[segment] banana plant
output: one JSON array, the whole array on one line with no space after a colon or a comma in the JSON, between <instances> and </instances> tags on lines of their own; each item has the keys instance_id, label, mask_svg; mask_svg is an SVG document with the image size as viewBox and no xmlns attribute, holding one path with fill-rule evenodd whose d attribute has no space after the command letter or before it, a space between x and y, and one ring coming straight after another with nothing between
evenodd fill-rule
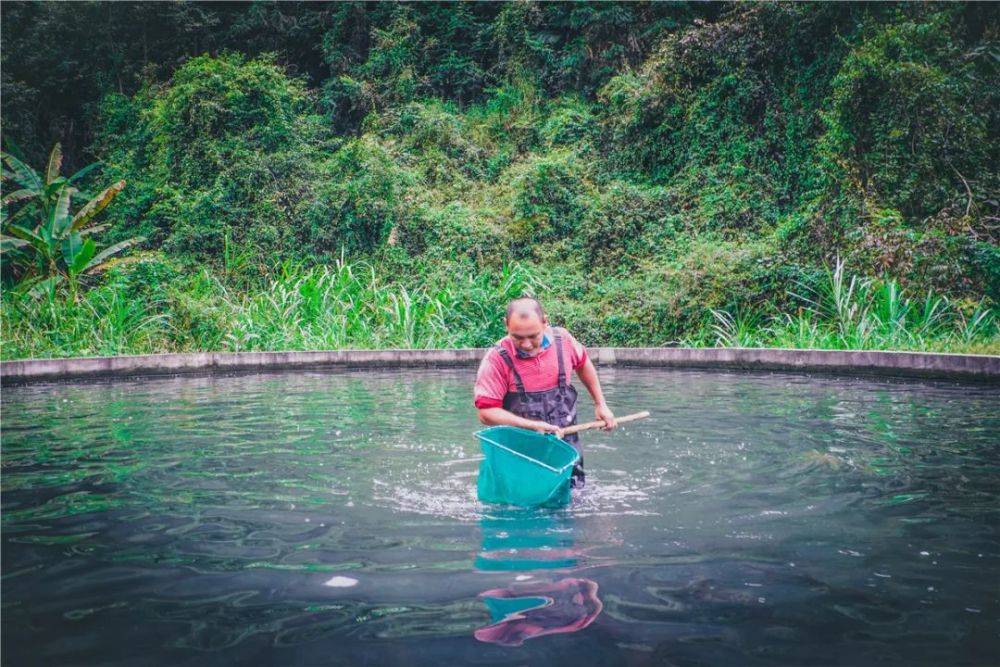
<instances>
[{"instance_id":1,"label":"banana plant","mask_svg":"<svg viewBox=\"0 0 1000 667\"><path fill-rule=\"evenodd\" d=\"M19 187L0 199L0 255L21 269L22 287L50 287L67 278L75 285L79 277L105 268L113 257L144 239L132 238L99 250L92 236L107 228L105 224L93 224L95 218L118 194L125 186L125 181L118 181L90 199L73 184L97 165L93 164L67 178L60 175L62 156L60 144L56 144L51 153L44 175L37 172L18 158L8 153L0 155L4 167L0 175L4 184L14 183ZM85 201L82 207L72 213L74 199ZM17 212L10 213L11 205L20 202Z\"/></svg>"}]
</instances>

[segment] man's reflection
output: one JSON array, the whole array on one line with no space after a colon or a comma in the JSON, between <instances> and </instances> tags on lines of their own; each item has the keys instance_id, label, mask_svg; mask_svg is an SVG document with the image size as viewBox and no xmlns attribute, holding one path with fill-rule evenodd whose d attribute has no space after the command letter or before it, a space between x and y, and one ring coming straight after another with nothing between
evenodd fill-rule
<instances>
[{"instance_id":1,"label":"man's reflection","mask_svg":"<svg viewBox=\"0 0 1000 667\"><path fill-rule=\"evenodd\" d=\"M507 588L491 589L480 594L491 615L490 624L475 631L475 637L481 641L508 646L518 646L528 639L550 634L575 632L589 626L600 613L603 605L597 596L598 585L590 580L574 576L551 581L534 581L514 584ZM565 513L517 508L494 509L480 521L483 534L482 548L475 561L475 568L483 572L571 569L578 566L578 553L574 547L572 517Z\"/></svg>"},{"instance_id":2,"label":"man's reflection","mask_svg":"<svg viewBox=\"0 0 1000 667\"><path fill-rule=\"evenodd\" d=\"M561 569L577 567L577 553L574 546L572 517L565 513L546 510L517 508L501 508L492 511L480 520L482 535L482 547L475 561L475 569L482 571L519 571L539 569Z\"/></svg>"}]
</instances>

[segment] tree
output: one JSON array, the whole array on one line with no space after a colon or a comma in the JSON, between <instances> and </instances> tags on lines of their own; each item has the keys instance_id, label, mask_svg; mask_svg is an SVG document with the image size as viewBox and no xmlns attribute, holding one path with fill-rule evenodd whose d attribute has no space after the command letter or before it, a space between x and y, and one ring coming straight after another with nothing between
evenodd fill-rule
<instances>
[{"instance_id":1,"label":"tree","mask_svg":"<svg viewBox=\"0 0 1000 667\"><path fill-rule=\"evenodd\" d=\"M15 183L19 188L5 195L0 203L0 223L3 232L0 236L0 254L4 261L3 272L26 287L38 289L44 286L51 287L65 278L75 286L79 276L102 270L114 256L144 239L132 238L99 250L92 237L108 226L92 222L125 186L125 181L118 181L91 198L81 193L75 184L87 173L97 167L96 163L84 168L68 178L61 176L62 154L61 146L57 143L51 151L45 173L39 173L12 154L4 153L0 157L6 168L1 172L3 184ZM87 202L74 214L71 210L74 199ZM10 212L14 204L19 204L16 211Z\"/></svg>"}]
</instances>

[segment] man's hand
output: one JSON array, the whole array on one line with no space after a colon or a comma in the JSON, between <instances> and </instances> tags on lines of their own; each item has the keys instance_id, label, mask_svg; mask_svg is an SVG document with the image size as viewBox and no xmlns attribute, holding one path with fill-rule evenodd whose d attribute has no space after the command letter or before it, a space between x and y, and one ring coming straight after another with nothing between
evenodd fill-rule
<instances>
[{"instance_id":1,"label":"man's hand","mask_svg":"<svg viewBox=\"0 0 1000 667\"><path fill-rule=\"evenodd\" d=\"M540 433L552 433L562 439L564 435L563 429L558 426L541 421L532 422L532 429Z\"/></svg>"},{"instance_id":2,"label":"man's hand","mask_svg":"<svg viewBox=\"0 0 1000 667\"><path fill-rule=\"evenodd\" d=\"M601 420L605 422L604 431L609 431L614 429L617 425L613 412L610 409L606 404L595 405L595 416L597 420Z\"/></svg>"}]
</instances>

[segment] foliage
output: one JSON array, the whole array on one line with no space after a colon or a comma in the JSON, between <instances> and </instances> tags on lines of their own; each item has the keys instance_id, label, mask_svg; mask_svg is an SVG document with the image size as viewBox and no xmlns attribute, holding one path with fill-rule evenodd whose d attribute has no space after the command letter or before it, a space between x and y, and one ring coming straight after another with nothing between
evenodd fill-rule
<instances>
[{"instance_id":1,"label":"foliage","mask_svg":"<svg viewBox=\"0 0 1000 667\"><path fill-rule=\"evenodd\" d=\"M346 144L319 168L320 182L315 185L315 198L305 201L302 210L304 240L313 253L327 257L333 256L342 248L355 252L373 251L385 244L392 229L406 217L405 200L406 189L412 178L398 163L391 147L370 135L365 135Z\"/></svg>"},{"instance_id":2,"label":"foliage","mask_svg":"<svg viewBox=\"0 0 1000 667\"><path fill-rule=\"evenodd\" d=\"M5 261L4 272L27 286L50 288L65 277L74 284L79 276L103 270L113 257L141 240L135 238L122 241L99 251L93 237L108 226L94 224L95 217L104 210L125 186L125 181L118 181L91 198L78 190L74 183L95 166L88 167L67 178L60 175L62 160L61 146L57 143L51 151L45 173L41 174L11 154L4 153L1 158L10 171L3 170L3 183L15 183L19 188L4 195L0 208L4 236L0 237L0 247ZM87 202L74 213L72 209L73 198Z\"/></svg>"},{"instance_id":3,"label":"foliage","mask_svg":"<svg viewBox=\"0 0 1000 667\"><path fill-rule=\"evenodd\" d=\"M412 255L421 256L430 261L437 261L449 264L457 263L463 260L471 260L478 266L500 263L506 253L508 241L502 231L493 227L477 223L474 211L464 203L455 201L439 206L432 202L421 205L397 227L396 241Z\"/></svg>"},{"instance_id":4,"label":"foliage","mask_svg":"<svg viewBox=\"0 0 1000 667\"><path fill-rule=\"evenodd\" d=\"M502 314L507 301L518 296L538 293L543 287L525 266L509 262L490 272L426 272L426 278L407 279L367 262L340 258L330 265L307 268L291 261L278 266L264 284L243 292L228 289L204 270L191 275L165 257L152 255L110 271L107 282L76 299L70 293L53 289L36 299L11 289L2 293L4 358L129 354L213 349L231 351L400 347L407 348L488 346L503 335Z\"/></svg>"},{"instance_id":5,"label":"foliage","mask_svg":"<svg viewBox=\"0 0 1000 667\"><path fill-rule=\"evenodd\" d=\"M95 148L104 155L109 169L134 184L116 215L122 233L143 233L156 247L203 260L220 260L227 237L233 245L276 258L295 253L297 235L290 222L300 201L310 201L315 181L310 172L316 167L323 136L317 117L312 115L310 96L300 81L289 77L269 59L247 60L233 53L216 58L202 57L191 60L176 72L169 86L146 89L131 100L114 95L105 99L101 114L103 127Z\"/></svg>"},{"instance_id":6,"label":"foliage","mask_svg":"<svg viewBox=\"0 0 1000 667\"><path fill-rule=\"evenodd\" d=\"M61 138L68 166L103 161L103 177L130 184L104 214L112 244L139 235L148 239L133 264L91 278L72 309L68 292L52 287L45 298L79 339L59 338L59 317L35 331L19 318L41 317L5 289L5 354L67 354L100 348L77 323L109 313L113 294L142 305L151 334L121 349L268 349L280 347L486 344L495 334L499 295L526 289L541 293L553 317L591 345L659 345L683 342L995 350L1000 299L1000 15L990 3L190 3L38 3L3 2L2 105L5 139L19 141L34 164ZM506 290L501 267L532 278ZM5 287L21 278L5 255ZM73 187L95 187L85 174Z\"/></svg>"},{"instance_id":7,"label":"foliage","mask_svg":"<svg viewBox=\"0 0 1000 667\"><path fill-rule=\"evenodd\" d=\"M28 357L101 356L161 352L170 349L167 333L169 322L164 314L156 312L159 302L132 300L114 287L100 287L86 293L82 298L76 299L68 292L50 289L35 297L7 290L3 296L3 354L5 359Z\"/></svg>"},{"instance_id":8,"label":"foliage","mask_svg":"<svg viewBox=\"0 0 1000 667\"><path fill-rule=\"evenodd\" d=\"M586 199L592 189L587 180L584 166L574 153L555 151L544 156L526 160L513 169L509 176L514 194L511 222L508 231L512 241L517 247L526 249L563 238L571 234L586 208Z\"/></svg>"},{"instance_id":9,"label":"foliage","mask_svg":"<svg viewBox=\"0 0 1000 667\"><path fill-rule=\"evenodd\" d=\"M804 293L794 295L802 305L795 314L786 313L772 317L769 324L763 325L760 311L742 312L712 311L718 323L712 327L716 345L730 347L776 347L834 349L879 349L896 350L975 349L978 341L996 340L998 325L997 317L980 303L967 312L930 291L920 300L912 300L894 279L876 280L847 273L843 260L839 260L828 272L826 281L815 287L800 285ZM994 342L993 353L1000 350Z\"/></svg>"},{"instance_id":10,"label":"foliage","mask_svg":"<svg viewBox=\"0 0 1000 667\"><path fill-rule=\"evenodd\" d=\"M643 187L620 181L615 181L607 185L586 212L579 228L580 241L586 261L595 266L612 267L626 271L634 270L641 259L650 257L670 243L675 233L673 218L670 214L672 207L668 193L662 186Z\"/></svg>"},{"instance_id":11,"label":"foliage","mask_svg":"<svg viewBox=\"0 0 1000 667\"><path fill-rule=\"evenodd\" d=\"M353 263L341 258L333 266L308 270L286 263L265 291L247 298L240 305L232 328L226 337L226 347L235 350L324 349L394 347L404 348L488 346L503 334L497 314L509 299L522 294L532 283L531 277L516 265L502 267L497 277L457 275L444 282L428 282L409 287L389 280L368 263Z\"/></svg>"}]
</instances>

